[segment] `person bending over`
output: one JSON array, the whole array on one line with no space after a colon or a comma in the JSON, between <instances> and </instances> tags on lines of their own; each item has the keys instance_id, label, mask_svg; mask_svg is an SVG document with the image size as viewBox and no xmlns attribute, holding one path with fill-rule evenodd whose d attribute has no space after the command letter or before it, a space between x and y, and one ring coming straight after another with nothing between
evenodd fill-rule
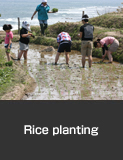
<instances>
[{"instance_id":1,"label":"person bending over","mask_svg":"<svg viewBox=\"0 0 123 160\"><path fill-rule=\"evenodd\" d=\"M59 33L57 37L58 49L55 59L55 65L57 65L57 62L62 51L63 53L65 50L66 60L66 64L68 64L69 60L69 52L71 52L71 39L70 35L66 32L62 32L60 33Z\"/></svg>"},{"instance_id":2,"label":"person bending over","mask_svg":"<svg viewBox=\"0 0 123 160\"><path fill-rule=\"evenodd\" d=\"M116 52L117 49L119 45L119 41L113 37L106 37L102 39L96 39L98 40L94 42L94 47L97 48L101 48L102 47L103 54L102 57L102 61L104 61L106 54L108 56L110 64L111 63L113 62L112 52ZM109 49L108 46L108 45L110 45Z\"/></svg>"}]
</instances>

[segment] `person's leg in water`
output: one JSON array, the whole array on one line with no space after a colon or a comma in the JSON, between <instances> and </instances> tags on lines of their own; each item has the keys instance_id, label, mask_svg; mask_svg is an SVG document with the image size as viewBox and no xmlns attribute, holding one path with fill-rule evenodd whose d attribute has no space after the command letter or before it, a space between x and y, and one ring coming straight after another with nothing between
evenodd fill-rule
<instances>
[{"instance_id":1,"label":"person's leg in water","mask_svg":"<svg viewBox=\"0 0 123 160\"><path fill-rule=\"evenodd\" d=\"M113 61L112 53L113 52L109 51L107 53L109 60L110 63L114 62Z\"/></svg>"},{"instance_id":2,"label":"person's leg in water","mask_svg":"<svg viewBox=\"0 0 123 160\"><path fill-rule=\"evenodd\" d=\"M93 46L93 42L88 41L90 42L88 42L87 52L88 58L89 68L91 68L92 64L92 52Z\"/></svg>"},{"instance_id":3,"label":"person's leg in water","mask_svg":"<svg viewBox=\"0 0 123 160\"><path fill-rule=\"evenodd\" d=\"M56 65L59 59L59 57L61 53L57 52L55 59L55 65Z\"/></svg>"},{"instance_id":4,"label":"person's leg in water","mask_svg":"<svg viewBox=\"0 0 123 160\"><path fill-rule=\"evenodd\" d=\"M24 51L23 54L24 60L27 60L27 54L28 50Z\"/></svg>"},{"instance_id":5,"label":"person's leg in water","mask_svg":"<svg viewBox=\"0 0 123 160\"><path fill-rule=\"evenodd\" d=\"M10 53L7 52L7 48L6 51L6 55L9 62L10 60Z\"/></svg>"},{"instance_id":6,"label":"person's leg in water","mask_svg":"<svg viewBox=\"0 0 123 160\"><path fill-rule=\"evenodd\" d=\"M82 67L85 68L85 57L87 56L83 55L82 56Z\"/></svg>"},{"instance_id":7,"label":"person's leg in water","mask_svg":"<svg viewBox=\"0 0 123 160\"><path fill-rule=\"evenodd\" d=\"M92 56L90 54L88 57L89 68L91 68L92 64Z\"/></svg>"},{"instance_id":8,"label":"person's leg in water","mask_svg":"<svg viewBox=\"0 0 123 160\"><path fill-rule=\"evenodd\" d=\"M7 56L7 60L10 61L11 60L10 55L10 54L11 44L9 50L7 45L5 48L6 56Z\"/></svg>"},{"instance_id":9,"label":"person's leg in water","mask_svg":"<svg viewBox=\"0 0 123 160\"><path fill-rule=\"evenodd\" d=\"M27 66L27 54L28 50L26 50L23 52L24 62L24 66Z\"/></svg>"},{"instance_id":10,"label":"person's leg in water","mask_svg":"<svg viewBox=\"0 0 123 160\"><path fill-rule=\"evenodd\" d=\"M81 49L82 59L82 68L85 68L85 58L87 54L87 50L88 46L87 48L87 42L86 41L82 41L81 45Z\"/></svg>"},{"instance_id":11,"label":"person's leg in water","mask_svg":"<svg viewBox=\"0 0 123 160\"><path fill-rule=\"evenodd\" d=\"M18 52L18 60L20 60L24 51L23 50L20 50L19 54Z\"/></svg>"},{"instance_id":12,"label":"person's leg in water","mask_svg":"<svg viewBox=\"0 0 123 160\"><path fill-rule=\"evenodd\" d=\"M68 64L69 60L69 53L67 52L65 52L66 58L66 64Z\"/></svg>"}]
</instances>

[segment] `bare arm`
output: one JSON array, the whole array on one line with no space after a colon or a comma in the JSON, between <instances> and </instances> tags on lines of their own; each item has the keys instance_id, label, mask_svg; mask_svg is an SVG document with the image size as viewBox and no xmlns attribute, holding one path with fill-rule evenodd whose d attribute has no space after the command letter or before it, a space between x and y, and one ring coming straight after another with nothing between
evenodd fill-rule
<instances>
[{"instance_id":1,"label":"bare arm","mask_svg":"<svg viewBox=\"0 0 123 160\"><path fill-rule=\"evenodd\" d=\"M105 49L105 54L101 57L103 58L102 60L103 62L106 56L108 51L106 50Z\"/></svg>"},{"instance_id":2,"label":"bare arm","mask_svg":"<svg viewBox=\"0 0 123 160\"><path fill-rule=\"evenodd\" d=\"M32 33L27 33L29 34L22 34L21 36L24 38L32 35Z\"/></svg>"},{"instance_id":3,"label":"bare arm","mask_svg":"<svg viewBox=\"0 0 123 160\"><path fill-rule=\"evenodd\" d=\"M37 12L38 11L35 11L32 16L31 19L32 20L34 16Z\"/></svg>"},{"instance_id":4,"label":"bare arm","mask_svg":"<svg viewBox=\"0 0 123 160\"><path fill-rule=\"evenodd\" d=\"M56 12L48 11L48 13L54 13Z\"/></svg>"},{"instance_id":5,"label":"bare arm","mask_svg":"<svg viewBox=\"0 0 123 160\"><path fill-rule=\"evenodd\" d=\"M58 48L60 44L61 43L58 43Z\"/></svg>"},{"instance_id":6,"label":"bare arm","mask_svg":"<svg viewBox=\"0 0 123 160\"><path fill-rule=\"evenodd\" d=\"M10 49L10 45L12 42L11 38L9 38L9 42L8 49Z\"/></svg>"}]
</instances>

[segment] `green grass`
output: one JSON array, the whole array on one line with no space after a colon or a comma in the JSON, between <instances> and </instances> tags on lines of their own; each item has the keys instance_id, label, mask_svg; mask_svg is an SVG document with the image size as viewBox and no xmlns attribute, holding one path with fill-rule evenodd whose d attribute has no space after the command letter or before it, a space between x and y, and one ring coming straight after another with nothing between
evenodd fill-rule
<instances>
[{"instance_id":1,"label":"green grass","mask_svg":"<svg viewBox=\"0 0 123 160\"><path fill-rule=\"evenodd\" d=\"M12 91L14 87L14 86L23 84L27 84L26 79L27 76L29 76L28 73L27 69L24 69L24 71L21 67L13 65L13 62L12 61L8 62L6 62L7 60L6 53L5 55L5 51L1 46L0 49L0 99L1 99L3 95Z\"/></svg>"},{"instance_id":2,"label":"green grass","mask_svg":"<svg viewBox=\"0 0 123 160\"><path fill-rule=\"evenodd\" d=\"M123 25L122 16L115 13L112 14L113 13L109 13L96 17L90 19L90 23L94 25L103 27L108 28L119 28L117 29L123 28ZM115 14L115 17L114 15Z\"/></svg>"},{"instance_id":3,"label":"green grass","mask_svg":"<svg viewBox=\"0 0 123 160\"><path fill-rule=\"evenodd\" d=\"M6 61L6 57L4 49L1 49L0 47L0 87L1 85L0 90L0 97L5 93L12 83L13 78L14 78L13 74L15 73L15 68L14 70L12 66L8 67L10 66L5 66Z\"/></svg>"}]
</instances>

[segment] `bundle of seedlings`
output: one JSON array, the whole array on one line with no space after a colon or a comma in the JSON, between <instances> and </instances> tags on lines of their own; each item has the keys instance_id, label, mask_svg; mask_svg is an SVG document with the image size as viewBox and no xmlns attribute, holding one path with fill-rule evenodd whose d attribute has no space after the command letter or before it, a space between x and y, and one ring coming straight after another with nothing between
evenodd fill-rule
<instances>
[{"instance_id":1,"label":"bundle of seedlings","mask_svg":"<svg viewBox=\"0 0 123 160\"><path fill-rule=\"evenodd\" d=\"M57 8L53 8L52 11L52 12L56 13L54 12L58 12L58 9Z\"/></svg>"}]
</instances>

